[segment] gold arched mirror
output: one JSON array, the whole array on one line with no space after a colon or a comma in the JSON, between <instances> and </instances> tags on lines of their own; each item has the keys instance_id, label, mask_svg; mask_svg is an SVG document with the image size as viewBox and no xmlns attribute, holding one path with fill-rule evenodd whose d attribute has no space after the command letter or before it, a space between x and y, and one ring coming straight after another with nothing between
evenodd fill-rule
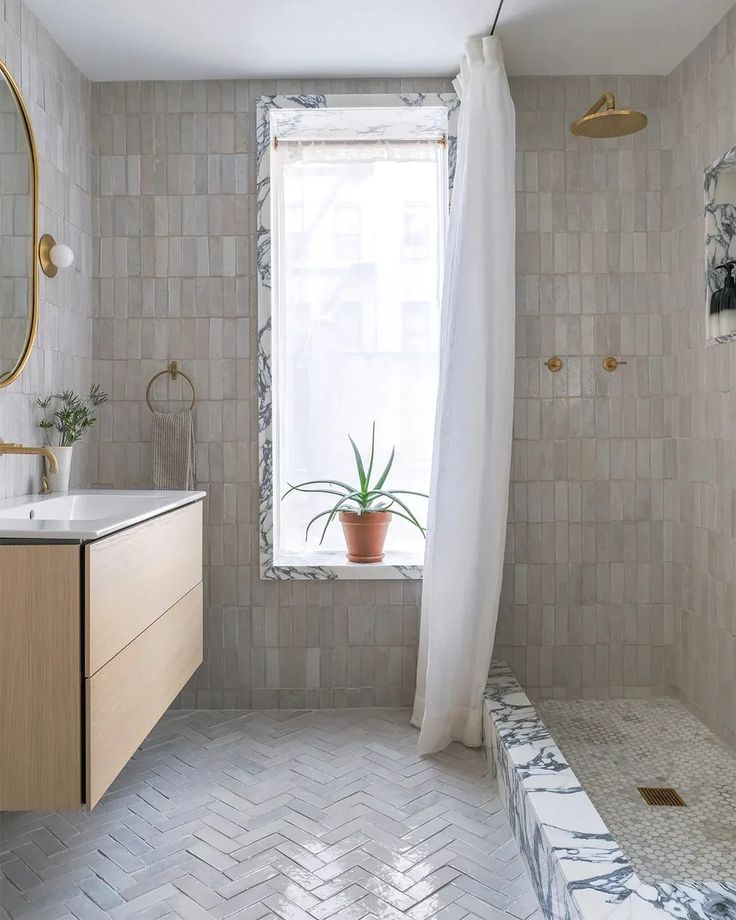
<instances>
[{"instance_id":1,"label":"gold arched mirror","mask_svg":"<svg viewBox=\"0 0 736 920\"><path fill-rule=\"evenodd\" d=\"M38 232L38 157L28 111L17 85L4 63L0 60L0 387L8 386L19 376L31 353L38 326L38 273L36 256Z\"/></svg>"}]
</instances>

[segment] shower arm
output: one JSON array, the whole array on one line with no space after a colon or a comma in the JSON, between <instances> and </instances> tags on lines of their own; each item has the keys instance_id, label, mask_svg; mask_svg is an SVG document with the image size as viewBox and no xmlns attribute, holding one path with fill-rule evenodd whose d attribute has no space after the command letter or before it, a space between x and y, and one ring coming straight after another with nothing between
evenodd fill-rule
<instances>
[{"instance_id":1,"label":"shower arm","mask_svg":"<svg viewBox=\"0 0 736 920\"><path fill-rule=\"evenodd\" d=\"M615 109L615 98L613 94L609 92L607 92L599 98L579 120L580 121L598 112L605 106L610 111Z\"/></svg>"}]
</instances>

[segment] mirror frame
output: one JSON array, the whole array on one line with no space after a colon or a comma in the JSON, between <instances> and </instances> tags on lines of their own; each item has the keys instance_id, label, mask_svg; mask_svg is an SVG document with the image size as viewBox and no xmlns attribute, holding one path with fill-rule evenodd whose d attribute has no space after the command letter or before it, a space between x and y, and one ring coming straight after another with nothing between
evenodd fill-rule
<instances>
[{"instance_id":1,"label":"mirror frame","mask_svg":"<svg viewBox=\"0 0 736 920\"><path fill-rule=\"evenodd\" d=\"M6 80L15 99L20 116L24 124L29 147L29 155L31 163L31 194L33 215L32 220L31 263L31 292L30 305L31 315L24 347L15 365L7 375L0 379L0 388L9 386L20 376L30 356L37 334L39 318L39 288L37 251L38 247L39 219L39 166L37 149L29 112L19 87L4 61L0 60L0 73Z\"/></svg>"}]
</instances>

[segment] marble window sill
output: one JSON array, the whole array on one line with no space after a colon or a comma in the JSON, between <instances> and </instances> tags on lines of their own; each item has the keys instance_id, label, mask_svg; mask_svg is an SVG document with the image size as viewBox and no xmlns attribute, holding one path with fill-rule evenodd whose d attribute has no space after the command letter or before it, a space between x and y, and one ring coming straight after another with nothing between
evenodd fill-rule
<instances>
[{"instance_id":1,"label":"marble window sill","mask_svg":"<svg viewBox=\"0 0 736 920\"><path fill-rule=\"evenodd\" d=\"M421 580L423 571L423 556L419 555L387 551L383 563L365 564L350 563L343 553L316 552L311 554L275 556L272 564L264 567L262 578L269 580L359 580L363 581L400 579Z\"/></svg>"}]
</instances>

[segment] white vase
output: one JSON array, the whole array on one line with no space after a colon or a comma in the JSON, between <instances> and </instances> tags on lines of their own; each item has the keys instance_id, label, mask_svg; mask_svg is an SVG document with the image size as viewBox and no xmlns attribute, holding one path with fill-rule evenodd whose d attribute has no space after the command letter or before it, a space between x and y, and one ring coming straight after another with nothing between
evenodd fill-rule
<instances>
[{"instance_id":1,"label":"white vase","mask_svg":"<svg viewBox=\"0 0 736 920\"><path fill-rule=\"evenodd\" d=\"M50 493L66 493L69 489L70 474L73 454L73 446L52 446L51 449L57 459L58 473L53 473L49 471L49 463L46 459L46 474Z\"/></svg>"}]
</instances>

